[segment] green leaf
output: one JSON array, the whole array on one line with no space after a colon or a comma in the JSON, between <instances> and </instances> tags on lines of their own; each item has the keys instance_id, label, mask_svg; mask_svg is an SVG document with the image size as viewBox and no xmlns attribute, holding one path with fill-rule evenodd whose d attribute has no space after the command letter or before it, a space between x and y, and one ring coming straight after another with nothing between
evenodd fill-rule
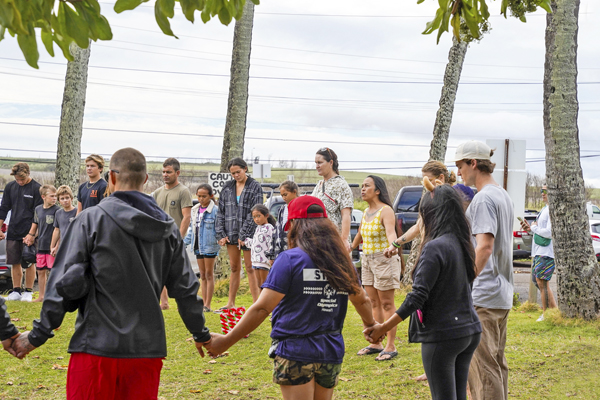
<instances>
[{"instance_id":1,"label":"green leaf","mask_svg":"<svg viewBox=\"0 0 600 400\"><path fill-rule=\"evenodd\" d=\"M98 33L95 25L95 21L88 10L83 2L79 1L80 2L73 3L79 15L84 19L88 26L88 32L89 38L94 41L98 40Z\"/></svg>"},{"instance_id":2,"label":"green leaf","mask_svg":"<svg viewBox=\"0 0 600 400\"><path fill-rule=\"evenodd\" d=\"M1 42L4 38L5 33L6 29L3 25L0 25L0 40Z\"/></svg>"},{"instance_id":3,"label":"green leaf","mask_svg":"<svg viewBox=\"0 0 600 400\"><path fill-rule=\"evenodd\" d=\"M424 0L418 0L417 3L418 4L420 4L424 2Z\"/></svg>"},{"instance_id":4,"label":"green leaf","mask_svg":"<svg viewBox=\"0 0 600 400\"><path fill-rule=\"evenodd\" d=\"M158 24L164 34L177 38L171 29L169 21L162 6L163 0L157 0L155 4L155 17ZM173 5L174 7L174 2Z\"/></svg>"},{"instance_id":5,"label":"green leaf","mask_svg":"<svg viewBox=\"0 0 600 400\"><path fill-rule=\"evenodd\" d=\"M218 15L218 17L220 21L223 25L229 25L229 23L231 23L233 17L230 13L227 7L223 7L219 10Z\"/></svg>"},{"instance_id":6,"label":"green leaf","mask_svg":"<svg viewBox=\"0 0 600 400\"><path fill-rule=\"evenodd\" d=\"M83 49L89 47L89 31L90 29L87 23L83 17L75 12L70 6L64 5L62 8L65 15L64 17L65 19L66 31L69 36L74 39L78 46ZM60 2L62 6L65 2Z\"/></svg>"},{"instance_id":7,"label":"green leaf","mask_svg":"<svg viewBox=\"0 0 600 400\"><path fill-rule=\"evenodd\" d=\"M11 27L13 22L14 14L14 10L12 5L11 4L7 4L3 1L0 1L0 25L4 27Z\"/></svg>"},{"instance_id":8,"label":"green leaf","mask_svg":"<svg viewBox=\"0 0 600 400\"><path fill-rule=\"evenodd\" d=\"M111 40L113 37L112 31L108 21L104 16L100 15L94 15L96 30L97 28L98 38L101 40Z\"/></svg>"},{"instance_id":9,"label":"green leaf","mask_svg":"<svg viewBox=\"0 0 600 400\"><path fill-rule=\"evenodd\" d=\"M17 34L17 40L23 54L27 62L30 66L34 68L39 69L37 62L39 58L39 54L36 40L35 33L32 23L29 26L29 34L23 34L21 33Z\"/></svg>"},{"instance_id":10,"label":"green leaf","mask_svg":"<svg viewBox=\"0 0 600 400\"><path fill-rule=\"evenodd\" d=\"M73 42L73 39L67 36L59 36L55 35L54 40L62 51L65 58L70 61L74 61L74 57L71 53L69 47L70 43Z\"/></svg>"},{"instance_id":11,"label":"green leaf","mask_svg":"<svg viewBox=\"0 0 600 400\"><path fill-rule=\"evenodd\" d=\"M480 0L481 10L481 14L480 14L484 21L487 21L490 16L489 10L487 4L485 0Z\"/></svg>"},{"instance_id":12,"label":"green leaf","mask_svg":"<svg viewBox=\"0 0 600 400\"><path fill-rule=\"evenodd\" d=\"M94 11L98 14L100 14L101 11L100 6L97 0L84 0L84 4L86 4L90 9Z\"/></svg>"},{"instance_id":13,"label":"green leaf","mask_svg":"<svg viewBox=\"0 0 600 400\"><path fill-rule=\"evenodd\" d=\"M127 10L132 10L134 9L147 0L117 0L113 8L116 13L120 13Z\"/></svg>"},{"instance_id":14,"label":"green leaf","mask_svg":"<svg viewBox=\"0 0 600 400\"><path fill-rule=\"evenodd\" d=\"M260 1L258 0L252 0L252 2L256 5L260 5ZM420 0L422 1L424 0Z\"/></svg>"},{"instance_id":15,"label":"green leaf","mask_svg":"<svg viewBox=\"0 0 600 400\"><path fill-rule=\"evenodd\" d=\"M195 0L179 0L182 10L183 13L187 20L188 20L193 23L194 21L194 14L199 5L197 1Z\"/></svg>"},{"instance_id":16,"label":"green leaf","mask_svg":"<svg viewBox=\"0 0 600 400\"><path fill-rule=\"evenodd\" d=\"M456 38L459 42L461 41L460 36L460 16L457 12L456 14L454 14L451 20L451 24L453 29L453 33Z\"/></svg>"},{"instance_id":17,"label":"green leaf","mask_svg":"<svg viewBox=\"0 0 600 400\"><path fill-rule=\"evenodd\" d=\"M438 9L435 16L434 20L431 21L426 24L426 29L421 33L424 34L430 34L437 29L438 29L441 23L442 17L443 19L444 12L442 9Z\"/></svg>"},{"instance_id":18,"label":"green leaf","mask_svg":"<svg viewBox=\"0 0 600 400\"><path fill-rule=\"evenodd\" d=\"M157 3L159 3L162 10L166 17L171 18L175 17L174 16L174 8L175 4L174 0L157 0Z\"/></svg>"},{"instance_id":19,"label":"green leaf","mask_svg":"<svg viewBox=\"0 0 600 400\"><path fill-rule=\"evenodd\" d=\"M201 14L201 20L204 22L202 23L207 23L211 18L210 14L206 11L202 11Z\"/></svg>"},{"instance_id":20,"label":"green leaf","mask_svg":"<svg viewBox=\"0 0 600 400\"><path fill-rule=\"evenodd\" d=\"M473 15L468 13L466 9L463 7L462 11L462 15L465 22L471 34L474 38L479 38L480 34L479 31L480 27L479 26L478 19L474 16Z\"/></svg>"},{"instance_id":21,"label":"green leaf","mask_svg":"<svg viewBox=\"0 0 600 400\"><path fill-rule=\"evenodd\" d=\"M538 5L546 11L548 12L546 13L552 13L552 9L551 7L550 0L543 0L539 1Z\"/></svg>"},{"instance_id":22,"label":"green leaf","mask_svg":"<svg viewBox=\"0 0 600 400\"><path fill-rule=\"evenodd\" d=\"M41 34L41 38L44 45L48 53L53 57L55 56L54 50L53 47L53 35L51 31L48 31L42 30Z\"/></svg>"}]
</instances>

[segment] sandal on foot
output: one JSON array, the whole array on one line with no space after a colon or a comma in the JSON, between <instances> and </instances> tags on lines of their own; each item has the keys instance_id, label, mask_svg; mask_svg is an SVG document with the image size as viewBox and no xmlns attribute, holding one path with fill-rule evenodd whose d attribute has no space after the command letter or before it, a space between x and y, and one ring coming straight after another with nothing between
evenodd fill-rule
<instances>
[{"instance_id":1,"label":"sandal on foot","mask_svg":"<svg viewBox=\"0 0 600 400\"><path fill-rule=\"evenodd\" d=\"M228 310L229 309L225 306L222 307L218 309L213 311L215 313L219 314L223 312Z\"/></svg>"},{"instance_id":2,"label":"sandal on foot","mask_svg":"<svg viewBox=\"0 0 600 400\"><path fill-rule=\"evenodd\" d=\"M397 356L399 352L395 351L390 352L382 351L378 354L380 355L374 359L377 361L387 361L391 360ZM390 357L382 358L378 358L383 356L388 356Z\"/></svg>"},{"instance_id":3,"label":"sandal on foot","mask_svg":"<svg viewBox=\"0 0 600 400\"><path fill-rule=\"evenodd\" d=\"M208 307L204 306L203 310L205 314L206 313L212 312L212 310Z\"/></svg>"},{"instance_id":4,"label":"sandal on foot","mask_svg":"<svg viewBox=\"0 0 600 400\"><path fill-rule=\"evenodd\" d=\"M367 346L359 351L357 354L359 356L374 354L378 354L382 352L382 349L378 349Z\"/></svg>"}]
</instances>

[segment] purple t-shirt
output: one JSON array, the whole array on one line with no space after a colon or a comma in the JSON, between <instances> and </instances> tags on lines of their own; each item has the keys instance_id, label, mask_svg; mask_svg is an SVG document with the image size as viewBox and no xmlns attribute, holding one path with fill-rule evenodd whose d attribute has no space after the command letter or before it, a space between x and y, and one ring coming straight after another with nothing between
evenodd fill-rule
<instances>
[{"instance_id":1,"label":"purple t-shirt","mask_svg":"<svg viewBox=\"0 0 600 400\"><path fill-rule=\"evenodd\" d=\"M325 276L313 263L308 254L299 248L293 248L280 254L272 267L262 288L267 288L286 295L273 311L272 316L272 338L281 340L276 351L277 356L300 362L309 362L341 364L345 351L344 341L341 333L320 335L301 338L284 338L294 335L306 335L317 332L342 330L348 303L348 292L338 292L328 284Z\"/></svg>"}]
</instances>

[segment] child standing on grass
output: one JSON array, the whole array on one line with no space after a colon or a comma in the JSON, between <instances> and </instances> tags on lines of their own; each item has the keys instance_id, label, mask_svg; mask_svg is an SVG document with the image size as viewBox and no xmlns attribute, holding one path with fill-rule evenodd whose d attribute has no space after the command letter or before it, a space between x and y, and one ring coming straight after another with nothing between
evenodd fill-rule
<instances>
[{"instance_id":1,"label":"child standing on grass","mask_svg":"<svg viewBox=\"0 0 600 400\"><path fill-rule=\"evenodd\" d=\"M51 256L55 257L59 246L63 238L67 228L71 222L76 217L77 209L72 205L73 195L72 191L68 185L63 185L58 188L56 195L62 208L56 212L54 222L54 230L52 234L51 249Z\"/></svg>"},{"instance_id":2,"label":"child standing on grass","mask_svg":"<svg viewBox=\"0 0 600 400\"><path fill-rule=\"evenodd\" d=\"M273 233L276 220L271 216L267 207L262 204L256 204L251 210L253 219L257 226L253 237L246 239L245 246L251 249L251 255L252 267L256 272L255 274L259 289L265 281L271 266L266 253L271 250Z\"/></svg>"},{"instance_id":3,"label":"child standing on grass","mask_svg":"<svg viewBox=\"0 0 600 400\"><path fill-rule=\"evenodd\" d=\"M36 233L38 233L38 239L36 261L36 267L38 275L39 297L33 302L42 302L44 298L47 278L49 270L53 267L54 262L54 258L51 254L51 244L54 227L55 215L59 208L56 204L57 196L57 191L55 187L51 185L45 184L40 189L40 193L44 203L36 207L33 222L29 232L25 238L24 243L29 246L34 244Z\"/></svg>"},{"instance_id":4,"label":"child standing on grass","mask_svg":"<svg viewBox=\"0 0 600 400\"><path fill-rule=\"evenodd\" d=\"M196 258L200 274L201 284L201 294L204 301L204 312L211 312L211 302L214 291L214 265L220 249L216 237L216 230L215 225L218 208L213 201L214 193L211 186L207 184L201 184L196 191L198 202L191 210L192 241L191 241Z\"/></svg>"}]
</instances>

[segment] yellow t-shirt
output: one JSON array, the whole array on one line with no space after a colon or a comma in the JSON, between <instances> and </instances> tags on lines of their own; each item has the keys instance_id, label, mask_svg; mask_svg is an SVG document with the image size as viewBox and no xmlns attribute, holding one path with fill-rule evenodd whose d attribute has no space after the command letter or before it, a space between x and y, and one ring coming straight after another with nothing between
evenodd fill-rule
<instances>
[{"instance_id":1,"label":"yellow t-shirt","mask_svg":"<svg viewBox=\"0 0 600 400\"><path fill-rule=\"evenodd\" d=\"M381 221L381 214L384 208L390 208L386 205L381 208L377 213L374 219L370 222L366 222L367 212L363 214L360 231L363 242L363 254L372 254L384 251L389 245L385 228Z\"/></svg>"}]
</instances>

